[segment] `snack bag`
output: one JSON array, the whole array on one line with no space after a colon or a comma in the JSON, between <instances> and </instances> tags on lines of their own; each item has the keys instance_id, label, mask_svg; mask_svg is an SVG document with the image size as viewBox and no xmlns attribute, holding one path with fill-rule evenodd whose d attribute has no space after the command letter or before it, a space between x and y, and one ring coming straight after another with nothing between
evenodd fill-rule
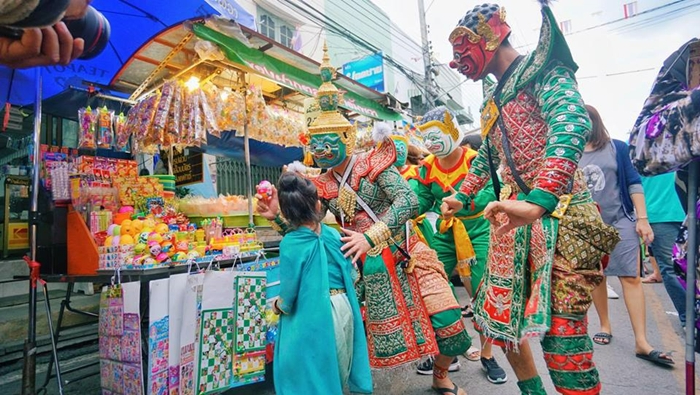
<instances>
[{"instance_id":1,"label":"snack bag","mask_svg":"<svg viewBox=\"0 0 700 395\"><path fill-rule=\"evenodd\" d=\"M113 141L113 137L112 120L115 112L109 110L106 106L99 110L98 120L97 139L97 146L100 148L104 148L108 149L112 147Z\"/></svg>"},{"instance_id":2,"label":"snack bag","mask_svg":"<svg viewBox=\"0 0 700 395\"><path fill-rule=\"evenodd\" d=\"M115 142L115 147L118 151L123 152L128 152L129 139L131 135L130 131L127 127L128 122L128 118L122 113L118 115L113 117L114 124Z\"/></svg>"},{"instance_id":3,"label":"snack bag","mask_svg":"<svg viewBox=\"0 0 700 395\"><path fill-rule=\"evenodd\" d=\"M79 110L80 129L79 140L79 148L83 148L94 149L96 145L95 143L97 123L97 115L89 106Z\"/></svg>"}]
</instances>

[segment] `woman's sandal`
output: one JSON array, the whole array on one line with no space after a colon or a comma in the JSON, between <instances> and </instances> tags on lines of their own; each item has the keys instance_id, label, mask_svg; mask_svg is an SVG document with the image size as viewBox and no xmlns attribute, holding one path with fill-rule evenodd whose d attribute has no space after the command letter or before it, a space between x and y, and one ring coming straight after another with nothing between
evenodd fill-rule
<instances>
[{"instance_id":1,"label":"woman's sandal","mask_svg":"<svg viewBox=\"0 0 700 395\"><path fill-rule=\"evenodd\" d=\"M610 344L613 335L608 333L602 332L598 333L596 333L593 337L593 341L597 344L602 345L606 345Z\"/></svg>"},{"instance_id":2,"label":"woman's sandal","mask_svg":"<svg viewBox=\"0 0 700 395\"><path fill-rule=\"evenodd\" d=\"M466 359L473 362L478 361L480 361L481 358L480 349L476 347L472 346L466 351L463 355Z\"/></svg>"},{"instance_id":3,"label":"woman's sandal","mask_svg":"<svg viewBox=\"0 0 700 395\"><path fill-rule=\"evenodd\" d=\"M433 390L439 394L444 395L448 394L457 395L467 395L466 392L453 383L454 388L444 388L432 387Z\"/></svg>"},{"instance_id":4,"label":"woman's sandal","mask_svg":"<svg viewBox=\"0 0 700 395\"><path fill-rule=\"evenodd\" d=\"M669 367L675 364L672 358L668 355L657 350L652 350L649 354L645 354L637 353L636 356L638 358L643 359L664 367Z\"/></svg>"}]
</instances>

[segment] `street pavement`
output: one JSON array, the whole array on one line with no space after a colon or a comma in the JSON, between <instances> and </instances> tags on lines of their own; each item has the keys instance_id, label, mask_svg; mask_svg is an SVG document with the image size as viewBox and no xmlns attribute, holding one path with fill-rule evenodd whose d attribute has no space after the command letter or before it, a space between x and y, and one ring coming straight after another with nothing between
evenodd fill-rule
<instances>
[{"instance_id":1,"label":"street pavement","mask_svg":"<svg viewBox=\"0 0 700 395\"><path fill-rule=\"evenodd\" d=\"M644 284L647 309L647 332L650 343L658 349L673 353L676 364L671 370L634 357L634 339L623 299L609 300L610 312L614 336L610 345L604 346L595 345L595 361L599 370L603 387L602 393L613 395L647 395L673 395L685 393L684 337L678 319L662 284ZM509 382L497 386L488 382L479 363L460 358L461 370L451 374L452 379L471 395L480 394L519 395L516 380L502 353L497 350L496 357L509 374ZM430 377L417 375L413 369L399 369L391 372L375 373L375 394L386 395L419 395L430 394ZM95 344L64 351L62 367L67 368L89 361L97 355ZM21 370L10 367L0 368L0 394L19 394ZM65 386L64 395L86 395L99 393L99 375L94 375L89 378ZM225 395L274 395L274 389L270 379L264 383L228 391ZM531 340L538 368L549 394L556 394L547 373L538 342ZM591 335L599 329L596 313L592 310L589 314ZM38 377L43 377L46 367L46 357L40 359ZM610 281L614 289L621 295L621 288L618 280L613 277ZM696 385L700 390L700 368L696 367ZM48 394L57 394L55 382L51 383ZM464 301L465 293L461 288L457 293ZM97 370L97 366L93 364L88 372ZM302 351L297 358L306 358ZM304 372L294 372L291 374L307 374ZM324 371L315 374L329 374ZM468 325L473 336L474 330Z\"/></svg>"}]
</instances>

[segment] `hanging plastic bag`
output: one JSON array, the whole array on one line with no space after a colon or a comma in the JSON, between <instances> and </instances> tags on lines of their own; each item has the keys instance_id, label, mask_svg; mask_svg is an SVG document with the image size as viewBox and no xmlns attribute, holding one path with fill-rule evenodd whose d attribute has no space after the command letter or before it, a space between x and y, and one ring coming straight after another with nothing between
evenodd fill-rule
<instances>
[{"instance_id":1,"label":"hanging plastic bag","mask_svg":"<svg viewBox=\"0 0 700 395\"><path fill-rule=\"evenodd\" d=\"M112 126L113 122L114 112L109 110L106 106L99 110L98 120L97 137L97 146L100 148L108 149L112 148L114 137Z\"/></svg>"},{"instance_id":2,"label":"hanging plastic bag","mask_svg":"<svg viewBox=\"0 0 700 395\"><path fill-rule=\"evenodd\" d=\"M78 112L80 123L79 148L94 149L96 145L95 143L97 123L97 115L89 106L86 108L81 108Z\"/></svg>"}]
</instances>

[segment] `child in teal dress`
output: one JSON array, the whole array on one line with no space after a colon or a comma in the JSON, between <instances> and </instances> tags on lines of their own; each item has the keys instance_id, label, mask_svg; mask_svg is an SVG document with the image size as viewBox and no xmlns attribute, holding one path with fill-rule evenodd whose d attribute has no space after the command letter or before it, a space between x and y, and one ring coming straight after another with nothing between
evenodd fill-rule
<instances>
[{"instance_id":1,"label":"child in teal dress","mask_svg":"<svg viewBox=\"0 0 700 395\"><path fill-rule=\"evenodd\" d=\"M280 245L280 294L274 305L275 312L280 315L277 340L275 345L273 366L275 390L278 395L341 394L347 384L350 391L360 393L372 393L372 382L367 345L359 306L354 287L354 269L350 260L346 259L340 249L342 245L338 231L320 223L323 216L316 188L312 182L293 173L283 173L278 182L278 197L281 212L289 224L290 230L284 237Z\"/></svg>"}]
</instances>

